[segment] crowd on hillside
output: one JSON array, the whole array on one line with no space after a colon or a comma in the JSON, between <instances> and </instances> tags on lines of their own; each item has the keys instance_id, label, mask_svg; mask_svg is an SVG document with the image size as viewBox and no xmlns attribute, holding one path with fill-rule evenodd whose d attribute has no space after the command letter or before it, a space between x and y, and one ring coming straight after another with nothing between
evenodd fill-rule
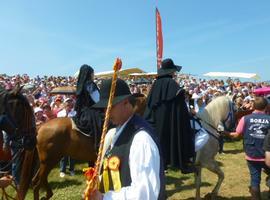
<instances>
[{"instance_id":1,"label":"crowd on hillside","mask_svg":"<svg viewBox=\"0 0 270 200\"><path fill-rule=\"evenodd\" d=\"M74 105L75 99L75 95L53 95L49 92L54 88L64 86L76 86L77 81L76 77L54 76L46 76L42 77L38 76L31 78L26 74L23 75L16 75L12 76L4 75L0 75L0 85L6 89L11 89L18 83L25 86L23 87L24 92L34 109L36 115L37 123L38 124L42 123L57 116L60 111L67 107ZM222 95L231 95L239 110L243 110L252 109L253 91L255 89L269 86L269 83L263 82L241 82L240 80L228 78L225 82L223 80L211 79L213 80L200 79L189 75L179 74L176 78L177 82L186 90L187 103L189 104L189 108L194 109L196 113L209 102L214 97ZM147 95L155 78L155 77L140 78L132 77L124 78L129 85L132 93L139 93ZM95 78L95 81L99 87L102 80L99 78Z\"/></svg>"},{"instance_id":2,"label":"crowd on hillside","mask_svg":"<svg viewBox=\"0 0 270 200\"><path fill-rule=\"evenodd\" d=\"M37 127L53 118L62 117L74 117L76 114L74 107L76 100L75 89L73 93L65 94L50 93L53 89L65 86L70 86L70 88L75 88L77 84L77 77L53 76L36 77L30 78L27 74L10 76L6 75L0 75L0 86L8 90L12 89L18 84L24 87L22 90L24 94L28 99L34 111ZM216 79L208 80L188 75L178 74L175 78L176 82L185 90L185 99L189 112L194 115L199 112L203 111L204 107L215 97L225 95L231 97L239 111L244 110L253 110L254 90L256 89L270 86L270 84L266 82L242 82L238 79L233 79L229 78L225 81ZM152 77L122 77L126 82L130 88L130 93L139 93L147 96L154 82L156 77L150 76ZM60 177L63 178L66 173L67 163L69 162L70 175L74 176L74 167L75 161L69 157L63 157L60 162ZM102 79L97 77L94 80L98 87L101 85ZM267 98L269 101L270 97L268 94Z\"/></svg>"}]
</instances>

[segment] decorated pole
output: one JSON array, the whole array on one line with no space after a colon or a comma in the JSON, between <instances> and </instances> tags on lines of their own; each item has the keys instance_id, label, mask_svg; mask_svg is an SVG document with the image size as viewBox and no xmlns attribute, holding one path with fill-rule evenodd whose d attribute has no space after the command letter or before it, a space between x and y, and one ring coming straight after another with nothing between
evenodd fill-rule
<instances>
[{"instance_id":1,"label":"decorated pole","mask_svg":"<svg viewBox=\"0 0 270 200\"><path fill-rule=\"evenodd\" d=\"M101 165L102 154L104 145L105 138L106 132L107 134L111 110L114 97L115 90L117 78L117 72L121 69L122 63L121 59L117 58L114 64L113 69L114 71L113 75L112 82L108 104L106 111L102 134L97 158L94 168L89 168L85 173L85 175L87 179L87 186L84 193L85 200L90 200L90 197L91 193L98 189L99 181L99 176Z\"/></svg>"}]
</instances>

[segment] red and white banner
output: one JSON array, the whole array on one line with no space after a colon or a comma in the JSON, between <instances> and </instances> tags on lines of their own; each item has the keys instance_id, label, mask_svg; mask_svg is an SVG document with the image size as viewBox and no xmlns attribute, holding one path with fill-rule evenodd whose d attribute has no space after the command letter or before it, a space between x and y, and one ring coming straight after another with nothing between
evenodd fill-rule
<instances>
[{"instance_id":1,"label":"red and white banner","mask_svg":"<svg viewBox=\"0 0 270 200\"><path fill-rule=\"evenodd\" d=\"M157 8L156 9L156 42L157 58L157 68L158 70L161 66L162 59L163 55L163 41L162 28L161 17L159 12Z\"/></svg>"}]
</instances>

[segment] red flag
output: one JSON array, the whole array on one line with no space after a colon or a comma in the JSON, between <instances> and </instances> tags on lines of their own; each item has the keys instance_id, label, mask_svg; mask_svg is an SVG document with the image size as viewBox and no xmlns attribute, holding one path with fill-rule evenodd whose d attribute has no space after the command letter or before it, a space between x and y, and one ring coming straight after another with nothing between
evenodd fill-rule
<instances>
[{"instance_id":1,"label":"red flag","mask_svg":"<svg viewBox=\"0 0 270 200\"><path fill-rule=\"evenodd\" d=\"M163 55L163 39L162 30L161 17L159 12L157 8L156 9L156 42L157 58L157 68L158 70L161 66L162 59Z\"/></svg>"}]
</instances>

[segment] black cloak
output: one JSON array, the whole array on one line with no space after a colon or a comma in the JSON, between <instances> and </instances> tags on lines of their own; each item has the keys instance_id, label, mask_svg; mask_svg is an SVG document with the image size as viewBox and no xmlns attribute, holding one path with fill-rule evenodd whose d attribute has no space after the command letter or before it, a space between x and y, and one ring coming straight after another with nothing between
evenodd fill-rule
<instances>
[{"instance_id":1,"label":"black cloak","mask_svg":"<svg viewBox=\"0 0 270 200\"><path fill-rule=\"evenodd\" d=\"M185 93L176 82L170 75L169 75L159 77L154 83L148 96L146 109L144 114L144 118L152 125L158 135L162 151L162 155L164 160L165 169L169 165L173 167L179 168L184 173L192 172L190 167L193 159L195 155L195 135L191 129L188 110L185 101Z\"/></svg>"},{"instance_id":2,"label":"black cloak","mask_svg":"<svg viewBox=\"0 0 270 200\"><path fill-rule=\"evenodd\" d=\"M90 79L91 77L91 76L94 72L93 68L85 64L81 66L79 75L77 83L76 95L77 97L76 101L75 108L77 115L78 119L79 118L84 107L90 107L95 103L91 98L88 90L87 89L88 85L92 84L96 84Z\"/></svg>"},{"instance_id":3,"label":"black cloak","mask_svg":"<svg viewBox=\"0 0 270 200\"><path fill-rule=\"evenodd\" d=\"M77 127L85 133L95 137L96 141L95 140L96 146L99 142L102 128L103 118L103 114L100 110L92 108L92 105L96 104L95 103L95 101L91 98L90 94L96 90L100 91L99 90L96 84L92 81L90 80L91 76L94 72L93 68L87 65L82 65L80 69L79 77L78 77L76 94L77 96L75 106L74 108L76 112L76 116L72 118L76 124Z\"/></svg>"}]
</instances>

